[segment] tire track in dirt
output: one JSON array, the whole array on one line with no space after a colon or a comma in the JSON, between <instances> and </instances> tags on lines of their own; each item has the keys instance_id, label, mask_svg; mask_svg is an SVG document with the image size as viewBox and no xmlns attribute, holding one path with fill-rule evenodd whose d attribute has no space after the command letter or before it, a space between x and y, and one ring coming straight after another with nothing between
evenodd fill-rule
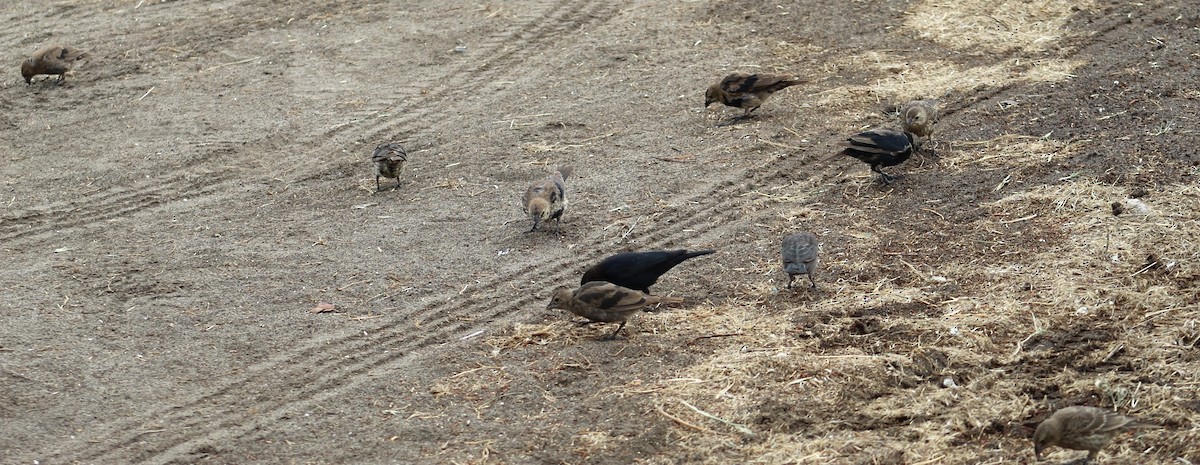
<instances>
[{"instance_id":1,"label":"tire track in dirt","mask_svg":"<svg viewBox=\"0 0 1200 465\"><path fill-rule=\"evenodd\" d=\"M374 124L339 124L309 140L322 142L299 146L315 146L315 153L331 153L344 144L338 136L353 130L357 137L377 138L385 132L402 132L415 133L430 127L430 114L443 108L443 103L472 91L483 83L495 79L497 74L511 72L539 48L535 46L539 42L555 39L571 30L576 30L597 19L610 17L603 10L617 8L605 2L578 0L554 2L546 11L543 16L510 26L484 42L481 53L489 58L453 69L438 88L420 97L423 104L397 118L373 119ZM104 191L98 196L88 195L57 205L36 208L0 219L0 239L6 242L37 238L44 234L66 230L134 213L176 200L185 194L194 197L199 193L222 192L219 187L240 181L241 172L222 168L191 179L183 176L153 177L127 189L115 188ZM230 158L238 153L227 144L218 144L190 160L181 170L186 170L201 164L213 164L221 155ZM305 156L305 151L298 151L294 157L282 157L275 159L278 166L306 166L311 164L297 162L294 158ZM398 102L373 105L365 114L381 111ZM301 177L301 181L317 176L320 172ZM488 53L488 47L498 48L503 45L504 49ZM415 122L425 126L420 128L408 127ZM273 134L260 140L272 140Z\"/></svg>"},{"instance_id":2,"label":"tire track in dirt","mask_svg":"<svg viewBox=\"0 0 1200 465\"><path fill-rule=\"evenodd\" d=\"M439 302L388 319L365 331L358 329L331 340L314 340L300 353L291 352L276 362L253 367L254 373L243 379L170 414L166 420L156 419L188 435L148 457L137 457L137 461L161 463L186 457L222 443L222 438L248 439L268 435L268 426L312 404L370 379L369 373L386 366L403 366L422 349L449 341L456 342L467 334L507 315L524 315L531 306L539 306L542 299L524 292L510 294L494 292L466 297L441 298ZM647 248L663 247L695 235L694 226L703 222L723 223L746 217L737 213L750 197L740 195L764 185L755 181L733 191L731 202L714 202L699 210L678 210L662 217L670 221L670 225L657 230L654 240L645 244ZM497 278L478 285L478 289L509 289L505 284L538 275L538 289L579 279L571 265L581 261L596 261L608 252L604 247L591 247L588 255L572 254L549 266L557 272L545 274L546 264L531 264L512 272L499 273ZM274 393L286 392L286 396L263 399L241 392L247 388L267 385L285 379L294 389L257 389ZM728 188L719 186L691 198L696 202L731 194ZM425 315L419 327L410 327L409 315ZM109 457L97 456L84 459L105 461ZM209 408L219 404L221 412L213 413ZM253 419L245 418L247 412L256 412Z\"/></svg>"},{"instance_id":3,"label":"tire track in dirt","mask_svg":"<svg viewBox=\"0 0 1200 465\"><path fill-rule=\"evenodd\" d=\"M469 61L456 68L445 78L437 81L427 94L419 96L419 105L414 105L412 110L392 118L364 118L339 124L310 139L311 152L322 154L334 153L347 144L342 139L347 135L367 140L392 139L395 134L415 135L430 129L436 122L430 118L431 113L444 111L445 105L475 92L486 84L504 76L517 74L528 67L529 57L542 49L530 45L557 38L590 24L611 18L618 7L610 2L588 0L560 1L539 20L531 21L513 33L495 36L483 42L481 49L487 58L481 61ZM405 102L404 100L372 102L371 106L358 112L364 115L375 115ZM304 181L319 176L318 171L299 178Z\"/></svg>"},{"instance_id":4,"label":"tire track in dirt","mask_svg":"<svg viewBox=\"0 0 1200 465\"><path fill-rule=\"evenodd\" d=\"M81 451L62 450L59 454L79 456L66 461L103 461L127 448L155 451L140 441L146 437L135 430L140 424L162 422L176 426L183 435L154 434L155 443L166 443L162 451L185 448L195 436L205 437L205 425L215 434L224 434L232 424L241 424L247 408L254 410L283 410L323 389L291 390L297 394L283 399L257 400L261 403L245 406L245 400L255 398L244 391L282 381L294 384L325 386L321 383L295 381L310 378L332 367L337 369L345 356L361 353L381 342L372 340L355 344L362 339L357 331L332 342L341 345L333 356L323 355L312 362L297 366L292 363L295 359L330 353L329 341L313 340L306 350L281 355L248 370L242 378L188 404L139 418L123 420L118 424L110 425L109 434L126 437L103 449L87 451L92 444L79 444ZM548 12L555 16L538 18L505 31L488 43L506 45L506 49L470 69L460 68L443 92L435 97L444 101L471 90L475 85L495 78L497 74L519 72L520 64L537 50L536 42L559 39L563 34L609 17L616 6L600 2L557 2ZM170 186L156 186L89 198L93 204L90 212L81 212L74 204L62 206L52 211L22 215L3 224L15 227L21 224L44 223L40 231L55 230L96 220L106 212L124 214L169 201L161 197L181 191ZM407 342L401 346L417 348L442 340L447 333L460 330L474 322L461 317L478 309L469 305L452 312L447 310L461 302L445 301L444 306L424 329L426 337ZM438 105L428 105L424 111L374 125L369 129L374 134L400 129L409 121L425 122L427 114ZM200 416L213 404L236 406L217 415ZM229 179L189 184L195 187L207 187L207 193L218 192L217 185ZM320 137L328 139L327 146L337 145L334 139L345 127L328 131ZM280 366L296 367L296 376L280 375ZM9 237L26 237L38 231L10 231ZM88 217L66 223L61 219L81 214ZM344 376L340 375L328 381L336 385L344 382ZM402 317L381 330L403 324ZM519 307L528 302L509 302ZM220 148L212 153L229 152ZM423 96L422 101L428 101L432 96Z\"/></svg>"}]
</instances>

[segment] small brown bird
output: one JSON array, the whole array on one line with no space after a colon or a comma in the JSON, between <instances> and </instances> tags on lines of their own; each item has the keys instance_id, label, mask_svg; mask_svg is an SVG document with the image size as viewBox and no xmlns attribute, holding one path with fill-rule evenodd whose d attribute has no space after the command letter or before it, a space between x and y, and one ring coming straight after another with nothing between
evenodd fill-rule
<instances>
[{"instance_id":1,"label":"small brown bird","mask_svg":"<svg viewBox=\"0 0 1200 465\"><path fill-rule=\"evenodd\" d=\"M791 289L795 275L806 274L810 280L812 290L817 287L813 277L818 264L818 246L817 239L813 234L806 232L800 232L786 236L783 241L781 254L784 271L788 274L788 281L787 288Z\"/></svg>"},{"instance_id":2,"label":"small brown bird","mask_svg":"<svg viewBox=\"0 0 1200 465\"><path fill-rule=\"evenodd\" d=\"M1041 454L1047 447L1056 446L1074 450L1086 450L1090 452L1082 463L1094 460L1101 449L1111 442L1114 436L1120 433L1137 429L1160 428L1156 425L1141 423L1134 419L1106 409L1087 406L1069 406L1056 411L1048 418L1040 423L1034 434L1035 459L1041 460Z\"/></svg>"},{"instance_id":3,"label":"small brown bird","mask_svg":"<svg viewBox=\"0 0 1200 465\"><path fill-rule=\"evenodd\" d=\"M89 56L86 52L72 47L48 46L37 51L22 63L21 74L27 84L31 84L33 77L37 75L59 75L55 85L61 84L65 79L65 75L72 67L76 61Z\"/></svg>"},{"instance_id":4,"label":"small brown bird","mask_svg":"<svg viewBox=\"0 0 1200 465\"><path fill-rule=\"evenodd\" d=\"M381 190L380 181L380 177L395 178L397 182L393 189L398 188L400 183L400 174L402 166L407 159L407 153L398 142L386 142L377 146L372 155L371 160L374 164L375 168L377 188L377 192Z\"/></svg>"},{"instance_id":5,"label":"small brown bird","mask_svg":"<svg viewBox=\"0 0 1200 465\"><path fill-rule=\"evenodd\" d=\"M673 297L651 296L638 291L602 281L594 281L584 284L574 291L565 286L555 289L551 300L546 309L563 309L590 320L588 324L596 322L620 322L619 327L605 339L613 339L625 325L627 319L641 308L660 303L683 303L683 298Z\"/></svg>"},{"instance_id":6,"label":"small brown bird","mask_svg":"<svg viewBox=\"0 0 1200 465\"><path fill-rule=\"evenodd\" d=\"M721 103L727 106L745 109L744 113L739 119L749 117L750 113L756 109L769 97L774 93L787 87L807 82L807 80L789 76L762 74L733 73L727 76L718 83L710 85L706 92L705 106L707 107L714 103Z\"/></svg>"},{"instance_id":7,"label":"small brown bird","mask_svg":"<svg viewBox=\"0 0 1200 465\"><path fill-rule=\"evenodd\" d=\"M565 179L569 177L574 170L571 166L558 167L556 172L533 184L529 187L523 197L523 203L525 211L533 220L533 226L528 232L534 232L542 222L554 219L561 229L561 217L567 205L567 200L565 194Z\"/></svg>"},{"instance_id":8,"label":"small brown bird","mask_svg":"<svg viewBox=\"0 0 1200 465\"><path fill-rule=\"evenodd\" d=\"M901 117L903 130L918 136L928 144L934 131L934 126L939 117L938 110L938 102L934 100L913 100L901 106L899 112ZM929 152L933 154L931 147Z\"/></svg>"},{"instance_id":9,"label":"small brown bird","mask_svg":"<svg viewBox=\"0 0 1200 465\"><path fill-rule=\"evenodd\" d=\"M882 181L886 184L890 184L894 178L881 171L880 166L890 167L902 163L912 155L913 151L919 148L921 143L920 138L911 133L889 129L876 129L858 133L850 137L840 145L844 147L838 154L851 156L871 166L871 170L879 174Z\"/></svg>"}]
</instances>

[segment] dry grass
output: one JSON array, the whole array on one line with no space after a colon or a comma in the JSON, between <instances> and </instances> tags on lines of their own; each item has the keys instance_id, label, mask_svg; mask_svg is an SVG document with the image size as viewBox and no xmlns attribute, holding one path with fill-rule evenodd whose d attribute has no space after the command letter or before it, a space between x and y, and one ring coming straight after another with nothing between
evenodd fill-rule
<instances>
[{"instance_id":1,"label":"dry grass","mask_svg":"<svg viewBox=\"0 0 1200 465\"><path fill-rule=\"evenodd\" d=\"M676 330L690 335L742 331L742 336L723 340L707 360L681 372L663 375L668 380L637 389L654 396L651 402L681 425L678 432L683 447L746 463L998 463L1028 452L1030 428L1051 409L1075 403L1101 404L1175 428L1126 439L1106 453L1136 457L1144 450L1167 450L1180 455L1200 434L1200 415L1193 406L1200 384L1200 361L1191 356L1200 337L1195 263L1200 256L1200 188L1188 185L1167 186L1146 199L1150 214L1113 216L1109 204L1125 197L1125 190L1077 178L1058 185L1040 186L1008 195L985 206L1003 214L971 226L980 235L1007 228L1010 218L1034 216L1035 229L1024 234L1066 238L1046 251L1014 254L1000 266L979 266L972 261L915 264L910 271L936 266L935 274L953 277L957 298L941 300L935 282L909 279L906 286L887 280L826 284L822 295L778 293L766 282L743 285L739 303L691 310L695 317ZM889 264L857 258L857 265L834 254L827 267L853 277L858 267L888 268ZM1016 153L995 163L1025 163L1047 149L1046 141L1030 141L1023 146L1034 153ZM681 402L704 407L718 421L684 407ZM1149 253L1161 258L1159 265L1146 266ZM646 463L671 463L671 457L660 457ZM744 425L753 435L746 434L730 424Z\"/></svg>"},{"instance_id":2,"label":"dry grass","mask_svg":"<svg viewBox=\"0 0 1200 465\"><path fill-rule=\"evenodd\" d=\"M905 22L906 27L922 38L934 41L959 50L1001 52L1016 47L1028 52L1039 51L1060 47L1064 40L1066 21L1077 11L1094 7L1093 1L1039 1L1001 0L997 1L971 1L948 3L927 1L913 7Z\"/></svg>"}]
</instances>

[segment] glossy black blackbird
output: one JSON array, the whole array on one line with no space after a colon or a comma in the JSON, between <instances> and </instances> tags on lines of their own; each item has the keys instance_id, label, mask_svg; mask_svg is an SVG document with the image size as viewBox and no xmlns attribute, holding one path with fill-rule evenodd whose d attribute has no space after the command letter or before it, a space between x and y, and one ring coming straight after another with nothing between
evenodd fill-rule
<instances>
[{"instance_id":1,"label":"glossy black blackbird","mask_svg":"<svg viewBox=\"0 0 1200 465\"><path fill-rule=\"evenodd\" d=\"M894 166L904 162L912 155L913 151L919 148L921 140L911 133L889 129L876 129L858 133L850 137L840 145L844 147L839 153L853 157L871 166L871 170L879 174L882 181L886 184L890 184L894 178L883 172L880 168Z\"/></svg>"},{"instance_id":2,"label":"glossy black blackbird","mask_svg":"<svg viewBox=\"0 0 1200 465\"><path fill-rule=\"evenodd\" d=\"M627 252L614 255L605 259L585 272L581 280L581 284L594 281L605 281L650 294L649 288L656 283L659 277L682 262L694 257L715 253L715 250L689 251L685 249L667 251Z\"/></svg>"}]
</instances>

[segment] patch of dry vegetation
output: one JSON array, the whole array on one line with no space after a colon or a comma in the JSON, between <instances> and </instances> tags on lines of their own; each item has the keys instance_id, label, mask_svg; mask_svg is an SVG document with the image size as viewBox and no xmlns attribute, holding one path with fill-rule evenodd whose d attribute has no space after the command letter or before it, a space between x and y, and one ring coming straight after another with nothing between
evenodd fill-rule
<instances>
[{"instance_id":1,"label":"patch of dry vegetation","mask_svg":"<svg viewBox=\"0 0 1200 465\"><path fill-rule=\"evenodd\" d=\"M913 7L905 21L905 26L918 36L959 50L974 51L1004 52L1016 47L1028 52L1046 50L1062 46L1068 29L1064 27L1071 15L1094 6L1093 1L1064 1L1060 0L1032 2L1016 0L1000 0L996 1L971 1L947 3L934 1L923 2Z\"/></svg>"}]
</instances>

